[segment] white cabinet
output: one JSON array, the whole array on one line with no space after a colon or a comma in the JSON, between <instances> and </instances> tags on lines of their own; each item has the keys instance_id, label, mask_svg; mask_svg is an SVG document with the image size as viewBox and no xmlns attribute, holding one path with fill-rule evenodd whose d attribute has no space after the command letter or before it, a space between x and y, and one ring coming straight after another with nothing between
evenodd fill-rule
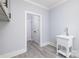
<instances>
[{"instance_id":1,"label":"white cabinet","mask_svg":"<svg viewBox=\"0 0 79 59\"><path fill-rule=\"evenodd\" d=\"M72 42L73 44L73 38L75 37L71 36L62 35L58 35L56 36L57 40L57 55L59 53L67 57L69 57L70 56L72 52L72 46L73 48L72 44L73 46Z\"/></svg>"}]
</instances>

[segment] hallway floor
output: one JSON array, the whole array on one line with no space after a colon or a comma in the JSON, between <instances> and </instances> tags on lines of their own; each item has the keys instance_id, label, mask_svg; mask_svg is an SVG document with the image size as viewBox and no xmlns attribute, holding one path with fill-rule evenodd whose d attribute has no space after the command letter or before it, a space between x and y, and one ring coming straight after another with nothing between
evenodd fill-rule
<instances>
[{"instance_id":1,"label":"hallway floor","mask_svg":"<svg viewBox=\"0 0 79 59\"><path fill-rule=\"evenodd\" d=\"M28 51L27 52L14 57L12 58L65 58L65 57L59 54L60 55L56 55L56 48L52 46L48 45L44 47L39 47L39 46L36 42L32 41L28 41ZM71 58L72 58L72 57L71 56Z\"/></svg>"}]
</instances>

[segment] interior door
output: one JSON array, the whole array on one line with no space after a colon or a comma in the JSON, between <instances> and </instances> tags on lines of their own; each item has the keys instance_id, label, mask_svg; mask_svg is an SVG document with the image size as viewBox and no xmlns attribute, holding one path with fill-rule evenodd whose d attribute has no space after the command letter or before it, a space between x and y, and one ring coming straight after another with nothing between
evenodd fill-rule
<instances>
[{"instance_id":1,"label":"interior door","mask_svg":"<svg viewBox=\"0 0 79 59\"><path fill-rule=\"evenodd\" d=\"M40 44L40 16L36 15L33 15L32 18L32 39L39 44Z\"/></svg>"}]
</instances>

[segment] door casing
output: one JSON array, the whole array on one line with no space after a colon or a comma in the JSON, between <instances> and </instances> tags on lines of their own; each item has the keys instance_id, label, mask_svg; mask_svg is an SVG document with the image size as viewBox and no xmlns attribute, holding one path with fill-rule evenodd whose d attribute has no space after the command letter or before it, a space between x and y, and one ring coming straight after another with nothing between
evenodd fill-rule
<instances>
[{"instance_id":1,"label":"door casing","mask_svg":"<svg viewBox=\"0 0 79 59\"><path fill-rule=\"evenodd\" d=\"M42 37L42 15L31 11L25 11L25 48L27 52L27 19L28 15L27 17L28 13L31 14L40 16L40 47L44 46L41 44L43 44L42 40L43 42Z\"/></svg>"}]
</instances>

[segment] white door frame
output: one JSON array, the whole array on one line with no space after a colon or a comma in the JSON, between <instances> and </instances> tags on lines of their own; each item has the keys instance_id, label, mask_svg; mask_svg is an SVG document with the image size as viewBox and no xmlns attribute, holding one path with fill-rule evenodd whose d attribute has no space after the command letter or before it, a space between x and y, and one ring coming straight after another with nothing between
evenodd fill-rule
<instances>
[{"instance_id":1,"label":"white door frame","mask_svg":"<svg viewBox=\"0 0 79 59\"><path fill-rule=\"evenodd\" d=\"M42 47L42 15L39 14L34 12L29 11L25 11L25 49L27 46L27 14L29 14L27 13L36 15L40 16L40 47ZM27 49L26 48L26 50L27 50Z\"/></svg>"}]
</instances>

